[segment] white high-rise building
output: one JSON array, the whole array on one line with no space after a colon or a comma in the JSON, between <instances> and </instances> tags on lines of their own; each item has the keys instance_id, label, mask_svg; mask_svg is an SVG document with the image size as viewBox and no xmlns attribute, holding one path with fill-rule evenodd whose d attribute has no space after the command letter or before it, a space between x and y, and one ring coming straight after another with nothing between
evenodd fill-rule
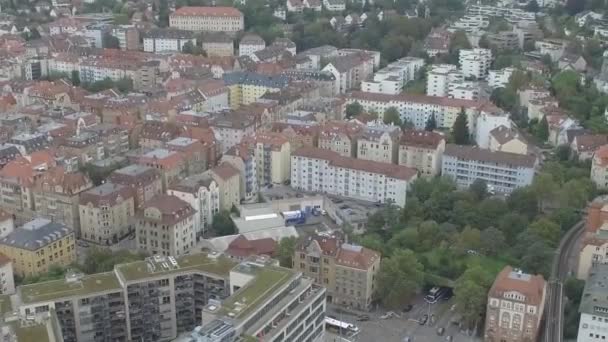
<instances>
[{"instance_id":1,"label":"white high-rise building","mask_svg":"<svg viewBox=\"0 0 608 342\"><path fill-rule=\"evenodd\" d=\"M475 49L464 49L459 51L459 58L460 70L464 77L470 77L478 79L482 79L485 78L491 64L492 58L492 53L490 49L485 49L477 48Z\"/></svg>"},{"instance_id":2,"label":"white high-rise building","mask_svg":"<svg viewBox=\"0 0 608 342\"><path fill-rule=\"evenodd\" d=\"M498 70L490 70L488 77L488 84L492 89L503 88L507 86L510 80L510 78L515 69L516 68L508 67Z\"/></svg>"},{"instance_id":3,"label":"white high-rise building","mask_svg":"<svg viewBox=\"0 0 608 342\"><path fill-rule=\"evenodd\" d=\"M605 280L608 275L608 265L598 263L591 268L588 279L587 279L579 308L579 312L581 313L578 333L577 342L592 342L605 341L608 337L608 289L606 286Z\"/></svg>"},{"instance_id":4,"label":"white high-rise building","mask_svg":"<svg viewBox=\"0 0 608 342\"><path fill-rule=\"evenodd\" d=\"M455 82L464 80L463 74L457 70L457 66L449 64L440 64L436 65L432 65L427 74L427 95L439 97L447 97L449 92L449 84Z\"/></svg>"}]
</instances>

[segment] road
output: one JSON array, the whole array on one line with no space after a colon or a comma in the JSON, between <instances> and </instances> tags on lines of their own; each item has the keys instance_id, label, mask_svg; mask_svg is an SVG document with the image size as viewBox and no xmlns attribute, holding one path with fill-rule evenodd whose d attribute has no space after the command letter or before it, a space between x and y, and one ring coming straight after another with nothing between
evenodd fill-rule
<instances>
[{"instance_id":1,"label":"road","mask_svg":"<svg viewBox=\"0 0 608 342\"><path fill-rule=\"evenodd\" d=\"M545 310L546 314L544 337L543 342L562 342L563 334L563 311L564 307L563 302L563 283L567 277L570 271L569 260L580 236L584 230L584 225L585 221L581 221L570 229L562 239L554 257L551 273L548 285L547 298Z\"/></svg>"}]
</instances>

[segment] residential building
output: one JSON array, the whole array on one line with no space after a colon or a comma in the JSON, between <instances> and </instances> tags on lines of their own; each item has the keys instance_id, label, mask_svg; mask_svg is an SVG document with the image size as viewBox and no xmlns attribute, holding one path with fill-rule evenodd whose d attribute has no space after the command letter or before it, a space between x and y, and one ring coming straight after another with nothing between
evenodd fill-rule
<instances>
[{"instance_id":1,"label":"residential building","mask_svg":"<svg viewBox=\"0 0 608 342\"><path fill-rule=\"evenodd\" d=\"M591 269L583 291L579 306L580 318L577 340L577 342L592 342L606 340L607 336L606 330L608 327L608 296L608 290L605 285L604 281L608 275L608 265L604 264L596 264Z\"/></svg>"},{"instance_id":2,"label":"residential building","mask_svg":"<svg viewBox=\"0 0 608 342\"><path fill-rule=\"evenodd\" d=\"M226 73L223 76L223 80L230 90L229 99L230 97L230 108L236 109L244 105L248 105L255 102L260 98L267 93L274 93L286 88L289 83L289 79L285 75L271 76L245 71L234 71L236 72Z\"/></svg>"},{"instance_id":3,"label":"residential building","mask_svg":"<svg viewBox=\"0 0 608 342\"><path fill-rule=\"evenodd\" d=\"M608 145L603 145L594 151L592 162L590 177L591 179L598 189L608 189Z\"/></svg>"},{"instance_id":4,"label":"residential building","mask_svg":"<svg viewBox=\"0 0 608 342\"><path fill-rule=\"evenodd\" d=\"M449 85L454 82L460 81L464 81L464 77L462 73L458 71L456 65L446 64L440 64L438 65L432 65L427 73L427 78L426 93L428 96L447 97L449 90Z\"/></svg>"},{"instance_id":5,"label":"residential building","mask_svg":"<svg viewBox=\"0 0 608 342\"><path fill-rule=\"evenodd\" d=\"M115 243L133 231L133 218L135 214L134 195L134 189L123 185L106 182L106 183L81 193L80 196L79 207L81 223L81 239L91 241L100 244L106 244Z\"/></svg>"},{"instance_id":6,"label":"residential building","mask_svg":"<svg viewBox=\"0 0 608 342\"><path fill-rule=\"evenodd\" d=\"M249 56L258 51L262 50L266 47L266 43L263 38L256 34L252 33L248 33L242 37L239 43L239 56Z\"/></svg>"},{"instance_id":7,"label":"residential building","mask_svg":"<svg viewBox=\"0 0 608 342\"><path fill-rule=\"evenodd\" d=\"M196 328L191 335L191 341L214 341L212 342L262 339L272 341L304 341L319 342L324 339L325 321L325 288L316 285L312 279L305 277L299 272L276 266L274 261L266 257L253 257L241 263L230 271L230 284L231 296L219 305L210 305L203 309L203 326Z\"/></svg>"},{"instance_id":8,"label":"residential building","mask_svg":"<svg viewBox=\"0 0 608 342\"><path fill-rule=\"evenodd\" d=\"M9 234L14 230L15 226L13 215L8 212L4 210L0 209L0 239L5 237Z\"/></svg>"},{"instance_id":9,"label":"residential building","mask_svg":"<svg viewBox=\"0 0 608 342\"><path fill-rule=\"evenodd\" d=\"M499 70L489 70L488 81L488 85L493 89L501 88L505 88L509 84L510 78L515 69L511 67L507 67Z\"/></svg>"},{"instance_id":10,"label":"residential building","mask_svg":"<svg viewBox=\"0 0 608 342\"><path fill-rule=\"evenodd\" d=\"M188 203L196 212L194 215L194 231L197 238L202 237L207 231L213 222L213 216L220 212L220 191L217 182L208 174L199 174L190 176L179 181L168 188L167 194L174 196Z\"/></svg>"},{"instance_id":11,"label":"residential building","mask_svg":"<svg viewBox=\"0 0 608 342\"><path fill-rule=\"evenodd\" d=\"M398 164L406 166L418 170L420 176L430 178L434 177L441 172L442 158L446 143L444 138L441 134L424 130L405 130L402 135L399 143L398 160Z\"/></svg>"},{"instance_id":12,"label":"residential building","mask_svg":"<svg viewBox=\"0 0 608 342\"><path fill-rule=\"evenodd\" d=\"M281 184L290 179L290 162L291 151L290 144L286 137L279 133L268 132L266 133L259 132L254 135L243 139L242 143L248 146L253 152L257 169L256 172L258 178L257 181L258 185L263 186L271 184Z\"/></svg>"},{"instance_id":13,"label":"residential building","mask_svg":"<svg viewBox=\"0 0 608 342\"><path fill-rule=\"evenodd\" d=\"M164 257L156 255L141 261L115 265L111 272L86 275L75 273L68 273L64 279L55 280L20 286L17 291L19 305L14 308L22 316L36 320L50 311L54 311L62 337L61 341L69 342L88 341L98 339L118 341L170 341L191 330L202 321L202 311L207 304L225 300L229 294L229 279L230 271L236 264L227 258L216 254L198 253L181 257Z\"/></svg>"},{"instance_id":14,"label":"residential building","mask_svg":"<svg viewBox=\"0 0 608 342\"><path fill-rule=\"evenodd\" d=\"M335 77L335 94L341 94L345 93L349 90L359 87L361 82L369 78L373 72L375 63L373 55L363 52L356 53L344 54L331 60L322 70L329 72Z\"/></svg>"},{"instance_id":15,"label":"residential building","mask_svg":"<svg viewBox=\"0 0 608 342\"><path fill-rule=\"evenodd\" d=\"M480 99L482 95L482 91L479 82L473 81L456 81L448 84L448 97L456 99L472 100L476 101Z\"/></svg>"},{"instance_id":16,"label":"residential building","mask_svg":"<svg viewBox=\"0 0 608 342\"><path fill-rule=\"evenodd\" d=\"M139 50L140 37L138 28L133 25L116 25L112 27L111 34L119 40L119 46L121 50Z\"/></svg>"},{"instance_id":17,"label":"residential building","mask_svg":"<svg viewBox=\"0 0 608 342\"><path fill-rule=\"evenodd\" d=\"M169 18L169 26L178 29L193 31L218 31L222 32L235 33L244 29L244 15L237 9L233 7L192 7L186 6L180 8L171 14Z\"/></svg>"},{"instance_id":18,"label":"residential building","mask_svg":"<svg viewBox=\"0 0 608 342\"><path fill-rule=\"evenodd\" d=\"M318 284L326 288L328 302L361 310L370 310L373 297L377 290L377 276L380 266L380 253L364 247L345 243L340 238L333 236L326 236L314 235L299 241L295 249L293 259L293 268L311 278Z\"/></svg>"},{"instance_id":19,"label":"residential building","mask_svg":"<svg viewBox=\"0 0 608 342\"><path fill-rule=\"evenodd\" d=\"M582 73L586 72L587 66L587 61L582 57L584 56L566 53L558 60L558 70L570 70Z\"/></svg>"},{"instance_id":20,"label":"residential building","mask_svg":"<svg viewBox=\"0 0 608 342\"><path fill-rule=\"evenodd\" d=\"M239 169L233 167L230 163L224 162L206 172L208 174L215 180L220 190L220 210L224 210L228 211L232 209L233 206L239 205L241 196L240 186L241 184Z\"/></svg>"},{"instance_id":21,"label":"residential building","mask_svg":"<svg viewBox=\"0 0 608 342\"><path fill-rule=\"evenodd\" d=\"M492 53L490 49L484 49L479 48L475 49L461 49L459 52L459 60L460 70L464 77L471 77L477 79L481 79L485 78L492 62Z\"/></svg>"},{"instance_id":22,"label":"residential building","mask_svg":"<svg viewBox=\"0 0 608 342\"><path fill-rule=\"evenodd\" d=\"M66 226L46 219L39 218L29 222L18 228L0 240L0 252L13 261L13 269L15 274L22 277L31 276L36 276L47 272L52 265L67 266L76 261L76 253L74 232Z\"/></svg>"},{"instance_id":23,"label":"residential building","mask_svg":"<svg viewBox=\"0 0 608 342\"><path fill-rule=\"evenodd\" d=\"M323 0L323 5L328 11L333 12L341 12L346 10L346 2L343 0Z\"/></svg>"},{"instance_id":24,"label":"residential building","mask_svg":"<svg viewBox=\"0 0 608 342\"><path fill-rule=\"evenodd\" d=\"M288 139L291 149L293 151L303 146L317 146L320 126L316 122L308 121L299 121L290 114L287 118L287 122L273 122L270 131L273 132L280 133Z\"/></svg>"},{"instance_id":25,"label":"residential building","mask_svg":"<svg viewBox=\"0 0 608 342\"><path fill-rule=\"evenodd\" d=\"M515 342L536 341L540 333L540 328L545 306L547 285L542 275L533 275L524 273L507 265L497 276L488 294L486 314L486 322L484 336L485 341L511 341Z\"/></svg>"},{"instance_id":26,"label":"residential building","mask_svg":"<svg viewBox=\"0 0 608 342\"><path fill-rule=\"evenodd\" d=\"M365 92L381 93L386 94L396 94L400 93L405 85L416 78L418 72L425 64L424 59L412 57L405 57L389 64L384 68L376 72L371 80L362 81L361 86L361 90Z\"/></svg>"},{"instance_id":27,"label":"residential building","mask_svg":"<svg viewBox=\"0 0 608 342\"><path fill-rule=\"evenodd\" d=\"M163 189L166 190L168 186L182 177L185 176L185 168L186 170L185 161L181 153L179 152L159 148L145 153L138 158L138 164L147 166L158 169L161 174Z\"/></svg>"},{"instance_id":28,"label":"residential building","mask_svg":"<svg viewBox=\"0 0 608 342\"><path fill-rule=\"evenodd\" d=\"M531 151L526 140L516 128L512 128L502 125L490 131L489 150L494 152L499 151L525 155L529 154Z\"/></svg>"},{"instance_id":29,"label":"residential building","mask_svg":"<svg viewBox=\"0 0 608 342\"><path fill-rule=\"evenodd\" d=\"M374 202L386 203L390 202L402 207L406 204L406 194L411 182L417 178L417 170L405 166L383 163L342 156L335 152L313 147L304 147L292 153L291 166L291 186L299 190L319 192L354 198Z\"/></svg>"},{"instance_id":30,"label":"residential building","mask_svg":"<svg viewBox=\"0 0 608 342\"><path fill-rule=\"evenodd\" d=\"M475 180L480 179L485 181L487 185L499 193L509 194L517 188L529 185L532 183L535 172L537 161L535 157L530 155L523 155L506 152L494 152L476 147L447 144L445 150L442 161L442 175L453 178L460 188L468 188Z\"/></svg>"},{"instance_id":31,"label":"residential building","mask_svg":"<svg viewBox=\"0 0 608 342\"><path fill-rule=\"evenodd\" d=\"M246 200L253 200L258 194L259 185L258 183L256 159L254 156L254 152L246 144L238 144L229 149L222 157L220 163L227 163L240 172L240 198Z\"/></svg>"},{"instance_id":32,"label":"residential building","mask_svg":"<svg viewBox=\"0 0 608 342\"><path fill-rule=\"evenodd\" d=\"M584 161L592 159L594 152L601 146L608 144L608 135L604 134L582 134L574 137L570 145L570 149L577 157L579 161Z\"/></svg>"},{"instance_id":33,"label":"residential building","mask_svg":"<svg viewBox=\"0 0 608 342\"><path fill-rule=\"evenodd\" d=\"M596 265L608 264L608 204L608 198L602 196L593 200L591 204L587 207L587 215L583 235L581 240L578 258L578 266L576 274L577 279L586 280L590 273L591 268Z\"/></svg>"},{"instance_id":34,"label":"residential building","mask_svg":"<svg viewBox=\"0 0 608 342\"><path fill-rule=\"evenodd\" d=\"M449 47L452 33L449 31L442 28L433 28L429 34L424 41L424 51L432 58L438 55L443 54L447 54L449 51Z\"/></svg>"},{"instance_id":35,"label":"residential building","mask_svg":"<svg viewBox=\"0 0 608 342\"><path fill-rule=\"evenodd\" d=\"M519 49L519 37L517 33L512 31L499 31L501 32L487 34L487 39L490 47L495 49L499 51L507 50L511 51Z\"/></svg>"},{"instance_id":36,"label":"residential building","mask_svg":"<svg viewBox=\"0 0 608 342\"><path fill-rule=\"evenodd\" d=\"M491 136L491 132L498 127L503 126L509 128L513 126L509 113L504 112L501 110L494 112L484 112L479 114L476 119L475 128L473 136L478 147L485 149L489 148ZM472 125L469 122L469 127Z\"/></svg>"},{"instance_id":37,"label":"residential building","mask_svg":"<svg viewBox=\"0 0 608 342\"><path fill-rule=\"evenodd\" d=\"M154 197L149 201L145 203L142 211L138 216L136 222L136 232L137 248L152 255L173 256L180 256L189 253L194 246L196 240L194 228L194 216L196 212L194 208L188 203L175 196L162 194Z\"/></svg>"},{"instance_id":38,"label":"residential building","mask_svg":"<svg viewBox=\"0 0 608 342\"><path fill-rule=\"evenodd\" d=\"M384 124L378 121L374 122L370 122L364 126L358 135L357 140L357 149L356 153L358 159L368 160L385 163L397 163L398 158L399 142L401 134L401 129L397 126Z\"/></svg>"},{"instance_id":39,"label":"residential building","mask_svg":"<svg viewBox=\"0 0 608 342\"><path fill-rule=\"evenodd\" d=\"M166 29L158 28L156 29L152 29L142 34L143 38L143 51L157 53L166 52L182 52L185 44L190 43L196 47L196 38L193 32L191 31L175 29Z\"/></svg>"},{"instance_id":40,"label":"residential building","mask_svg":"<svg viewBox=\"0 0 608 342\"><path fill-rule=\"evenodd\" d=\"M180 152L184 159L185 174L190 175L197 174L207 170L209 165L208 160L209 150L208 146L204 145L201 141L187 137L182 136L174 139L166 143L166 148L170 150Z\"/></svg>"},{"instance_id":41,"label":"residential building","mask_svg":"<svg viewBox=\"0 0 608 342\"><path fill-rule=\"evenodd\" d=\"M234 146L240 143L244 137L254 134L256 127L255 121L251 118L240 113L234 112L222 112L214 115L211 120L210 126L214 134L221 146L221 152L224 153Z\"/></svg>"},{"instance_id":42,"label":"residential building","mask_svg":"<svg viewBox=\"0 0 608 342\"><path fill-rule=\"evenodd\" d=\"M204 50L208 57L218 56L219 57L228 57L234 55L234 43L232 38L227 34L223 32L213 32L211 33L204 34L201 40L202 44L202 49Z\"/></svg>"},{"instance_id":43,"label":"residential building","mask_svg":"<svg viewBox=\"0 0 608 342\"><path fill-rule=\"evenodd\" d=\"M356 123L351 122L329 121L320 127L318 146L319 148L329 150L335 152L344 157L355 157L357 152L357 140L360 133L363 129L363 126Z\"/></svg>"},{"instance_id":44,"label":"residential building","mask_svg":"<svg viewBox=\"0 0 608 342\"><path fill-rule=\"evenodd\" d=\"M163 183L161 173L155 168L148 166L136 164L132 164L123 168L118 169L112 172L108 177L108 181L117 184L126 186L132 188L135 196L133 197L135 210L140 210L143 208L143 204L148 201L154 196L163 192Z\"/></svg>"},{"instance_id":45,"label":"residential building","mask_svg":"<svg viewBox=\"0 0 608 342\"><path fill-rule=\"evenodd\" d=\"M5 255L0 253L0 295L10 295L15 293L15 282L13 272L13 262L10 258Z\"/></svg>"},{"instance_id":46,"label":"residential building","mask_svg":"<svg viewBox=\"0 0 608 342\"><path fill-rule=\"evenodd\" d=\"M225 255L229 256L232 260L242 261L253 256L260 256L265 255L271 257L273 257L278 246L277 241L272 238L249 239L244 235L240 234L235 239L231 241L224 253Z\"/></svg>"}]
</instances>

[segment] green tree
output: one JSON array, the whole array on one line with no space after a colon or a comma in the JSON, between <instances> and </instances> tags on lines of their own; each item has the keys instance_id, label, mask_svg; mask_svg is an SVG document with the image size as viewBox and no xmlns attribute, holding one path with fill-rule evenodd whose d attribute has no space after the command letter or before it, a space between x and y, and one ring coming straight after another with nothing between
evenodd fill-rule
<instances>
[{"instance_id":1,"label":"green tree","mask_svg":"<svg viewBox=\"0 0 608 342\"><path fill-rule=\"evenodd\" d=\"M79 71L77 70L73 70L71 73L71 81L74 86L79 86L80 84L80 78Z\"/></svg>"},{"instance_id":2,"label":"green tree","mask_svg":"<svg viewBox=\"0 0 608 342\"><path fill-rule=\"evenodd\" d=\"M536 0L533 0L529 1L525 8L527 12L533 12L535 13L539 11L540 9L538 2Z\"/></svg>"},{"instance_id":3,"label":"green tree","mask_svg":"<svg viewBox=\"0 0 608 342\"><path fill-rule=\"evenodd\" d=\"M538 128L536 132L536 137L542 142L546 142L549 137L549 129L548 122L546 116L543 116L541 120L538 125Z\"/></svg>"},{"instance_id":4,"label":"green tree","mask_svg":"<svg viewBox=\"0 0 608 342\"><path fill-rule=\"evenodd\" d=\"M385 306L389 308L396 309L401 308L410 301L421 288L424 280L424 271L423 266L417 259L415 254L410 250L397 250L391 257L383 259L381 267L378 274L378 290L376 294Z\"/></svg>"},{"instance_id":5,"label":"green tree","mask_svg":"<svg viewBox=\"0 0 608 342\"><path fill-rule=\"evenodd\" d=\"M460 250L465 251L471 250L478 251L481 247L481 233L478 229L468 226L460 233L457 246Z\"/></svg>"},{"instance_id":6,"label":"green tree","mask_svg":"<svg viewBox=\"0 0 608 342\"><path fill-rule=\"evenodd\" d=\"M465 32L460 30L455 32L454 33L450 41L448 59L449 62L453 64L457 64L459 59L459 54L460 50L465 49L470 49L471 45Z\"/></svg>"},{"instance_id":7,"label":"green tree","mask_svg":"<svg viewBox=\"0 0 608 342\"><path fill-rule=\"evenodd\" d=\"M528 221L526 217L520 214L516 213L508 213L499 220L498 225L499 230L503 233L506 240L509 245L515 244L518 236L528 225Z\"/></svg>"},{"instance_id":8,"label":"green tree","mask_svg":"<svg viewBox=\"0 0 608 342\"><path fill-rule=\"evenodd\" d=\"M89 251L83 263L79 268L86 274L92 274L96 273L109 272L114 269L114 265L142 260L148 255L140 252L135 253L129 250L111 251L113 250L92 247Z\"/></svg>"},{"instance_id":9,"label":"green tree","mask_svg":"<svg viewBox=\"0 0 608 342\"><path fill-rule=\"evenodd\" d=\"M133 83L132 79L128 78L121 78L121 79L115 82L115 86L120 92L124 93L128 93L132 91L133 89Z\"/></svg>"},{"instance_id":10,"label":"green tree","mask_svg":"<svg viewBox=\"0 0 608 342\"><path fill-rule=\"evenodd\" d=\"M435 113L433 112L426 122L425 125L425 130L428 131L432 131L436 129L437 127L437 123Z\"/></svg>"},{"instance_id":11,"label":"green tree","mask_svg":"<svg viewBox=\"0 0 608 342\"><path fill-rule=\"evenodd\" d=\"M221 211L213 216L212 228L217 236L221 236L232 235L236 233L236 228L230 216L229 211Z\"/></svg>"},{"instance_id":12,"label":"green tree","mask_svg":"<svg viewBox=\"0 0 608 342\"><path fill-rule=\"evenodd\" d=\"M546 172L542 172L534 177L533 182L531 186L532 192L533 190L539 200L538 207L542 212L547 201L551 200L557 191L558 185L555 180L552 174Z\"/></svg>"},{"instance_id":13,"label":"green tree","mask_svg":"<svg viewBox=\"0 0 608 342\"><path fill-rule=\"evenodd\" d=\"M552 221L546 218L541 218L529 224L528 230L533 234L541 238L550 246L556 247L559 242L561 234L561 230L559 225Z\"/></svg>"},{"instance_id":14,"label":"green tree","mask_svg":"<svg viewBox=\"0 0 608 342\"><path fill-rule=\"evenodd\" d=\"M111 49L120 49L120 43L118 38L106 32L103 36L102 39L102 45L104 48Z\"/></svg>"},{"instance_id":15,"label":"green tree","mask_svg":"<svg viewBox=\"0 0 608 342\"><path fill-rule=\"evenodd\" d=\"M468 120L464 108L462 108L460 112L457 116L455 120L454 125L452 129L452 136L455 144L462 145L466 145L470 143L469 129L468 124Z\"/></svg>"},{"instance_id":16,"label":"green tree","mask_svg":"<svg viewBox=\"0 0 608 342\"><path fill-rule=\"evenodd\" d=\"M295 252L295 249L297 241L296 237L286 237L281 239L277 247L276 256L279 261L280 265L284 267L291 268L293 267L292 263L293 256Z\"/></svg>"},{"instance_id":17,"label":"green tree","mask_svg":"<svg viewBox=\"0 0 608 342\"><path fill-rule=\"evenodd\" d=\"M534 188L530 187L523 187L514 190L507 199L507 204L510 209L515 212L521 214L525 216L529 219L533 219L537 215L539 211L539 197Z\"/></svg>"},{"instance_id":18,"label":"green tree","mask_svg":"<svg viewBox=\"0 0 608 342\"><path fill-rule=\"evenodd\" d=\"M355 117L362 113L363 111L363 107L358 102L354 102L349 104L348 104L345 109L345 113L346 119L350 119Z\"/></svg>"},{"instance_id":19,"label":"green tree","mask_svg":"<svg viewBox=\"0 0 608 342\"><path fill-rule=\"evenodd\" d=\"M158 23L160 27L168 27L169 25L169 11L168 7L167 0L159 0L158 22Z\"/></svg>"},{"instance_id":20,"label":"green tree","mask_svg":"<svg viewBox=\"0 0 608 342\"><path fill-rule=\"evenodd\" d=\"M486 182L482 179L477 179L470 185L469 190L475 197L478 201L480 201L486 198L488 194L488 188Z\"/></svg>"},{"instance_id":21,"label":"green tree","mask_svg":"<svg viewBox=\"0 0 608 342\"><path fill-rule=\"evenodd\" d=\"M480 265L475 265L464 272L457 280L454 287L454 300L456 304L456 308L462 316L464 322L467 327L472 327L476 325L481 316L485 311L487 298L487 294L493 281L494 275L487 272Z\"/></svg>"},{"instance_id":22,"label":"green tree","mask_svg":"<svg viewBox=\"0 0 608 342\"><path fill-rule=\"evenodd\" d=\"M396 107L390 107L384 112L383 121L386 124L392 124L396 126L401 126L402 123L400 117L399 113Z\"/></svg>"},{"instance_id":23,"label":"green tree","mask_svg":"<svg viewBox=\"0 0 608 342\"><path fill-rule=\"evenodd\" d=\"M486 255L496 255L502 251L503 251L506 246L506 240L505 236L502 231L497 228L493 227L488 228L483 230L480 235L481 251Z\"/></svg>"}]
</instances>

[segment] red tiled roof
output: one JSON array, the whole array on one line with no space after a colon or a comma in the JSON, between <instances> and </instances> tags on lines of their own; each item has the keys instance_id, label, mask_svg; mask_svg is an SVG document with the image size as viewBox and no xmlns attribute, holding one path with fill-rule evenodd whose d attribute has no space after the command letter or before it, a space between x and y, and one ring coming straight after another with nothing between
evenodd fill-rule
<instances>
[{"instance_id":1,"label":"red tiled roof","mask_svg":"<svg viewBox=\"0 0 608 342\"><path fill-rule=\"evenodd\" d=\"M608 164L608 145L603 145L596 150L594 154L594 163L599 166L607 166Z\"/></svg>"},{"instance_id":2,"label":"red tiled roof","mask_svg":"<svg viewBox=\"0 0 608 342\"><path fill-rule=\"evenodd\" d=\"M489 292L489 296L496 298L503 298L505 292L516 291L524 295L526 299L525 303L532 305L538 305L541 303L545 289L545 279L540 275L526 275L520 274L510 266L506 266L499 274L495 280Z\"/></svg>"},{"instance_id":3,"label":"red tiled roof","mask_svg":"<svg viewBox=\"0 0 608 342\"><path fill-rule=\"evenodd\" d=\"M402 135L400 141L400 145L407 146L412 146L436 149L441 142L441 141L445 140L444 136L438 133L420 130L405 130Z\"/></svg>"},{"instance_id":4,"label":"red tiled roof","mask_svg":"<svg viewBox=\"0 0 608 342\"><path fill-rule=\"evenodd\" d=\"M11 262L13 260L4 254L0 253L0 266L3 266Z\"/></svg>"},{"instance_id":5,"label":"red tiled roof","mask_svg":"<svg viewBox=\"0 0 608 342\"><path fill-rule=\"evenodd\" d=\"M244 235L240 235L230 243L226 251L225 250L226 254L236 257L242 258L247 257L253 255L267 255L272 256L274 255L277 244L275 240L271 238L265 238L253 240L248 240Z\"/></svg>"},{"instance_id":6,"label":"red tiled roof","mask_svg":"<svg viewBox=\"0 0 608 342\"><path fill-rule=\"evenodd\" d=\"M364 247L342 244L338 251L336 258L336 264L338 265L355 268L366 270L370 268L376 261L380 259L380 254L377 252L370 249Z\"/></svg>"},{"instance_id":7,"label":"red tiled roof","mask_svg":"<svg viewBox=\"0 0 608 342\"><path fill-rule=\"evenodd\" d=\"M216 175L224 180L227 180L235 176L239 176L239 171L230 164L225 162L213 168L212 170Z\"/></svg>"}]
</instances>

